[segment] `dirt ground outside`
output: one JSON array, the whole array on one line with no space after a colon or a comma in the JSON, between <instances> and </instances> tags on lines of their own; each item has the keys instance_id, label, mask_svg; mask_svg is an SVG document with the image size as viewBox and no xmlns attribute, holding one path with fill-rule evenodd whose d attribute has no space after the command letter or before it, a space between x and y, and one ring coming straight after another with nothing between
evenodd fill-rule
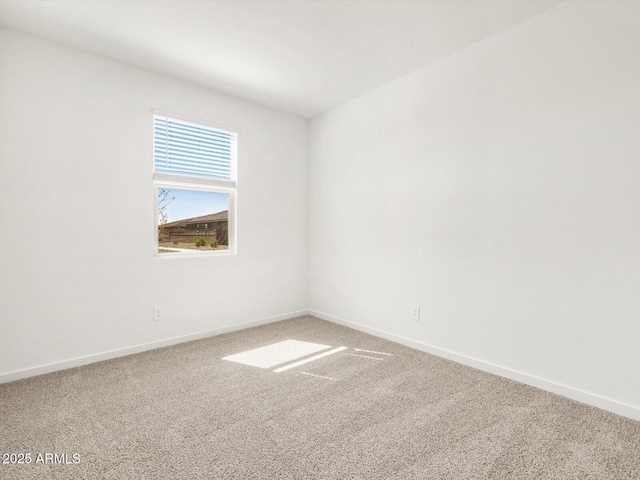
<instances>
[{"instance_id":1,"label":"dirt ground outside","mask_svg":"<svg viewBox=\"0 0 640 480\"><path fill-rule=\"evenodd\" d=\"M176 253L184 249L206 252L209 251L217 251L228 250L228 245L219 245L213 249L209 244L200 247L196 247L193 242L189 243L183 242L160 242L158 246L158 253Z\"/></svg>"}]
</instances>

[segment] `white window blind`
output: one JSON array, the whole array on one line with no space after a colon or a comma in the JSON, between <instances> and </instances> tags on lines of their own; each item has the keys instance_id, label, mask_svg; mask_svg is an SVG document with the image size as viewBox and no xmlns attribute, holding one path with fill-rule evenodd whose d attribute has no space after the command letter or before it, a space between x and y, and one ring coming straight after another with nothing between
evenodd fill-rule
<instances>
[{"instance_id":1,"label":"white window blind","mask_svg":"<svg viewBox=\"0 0 640 480\"><path fill-rule=\"evenodd\" d=\"M235 180L237 145L237 134L164 116L154 115L154 172L161 173L224 180Z\"/></svg>"}]
</instances>

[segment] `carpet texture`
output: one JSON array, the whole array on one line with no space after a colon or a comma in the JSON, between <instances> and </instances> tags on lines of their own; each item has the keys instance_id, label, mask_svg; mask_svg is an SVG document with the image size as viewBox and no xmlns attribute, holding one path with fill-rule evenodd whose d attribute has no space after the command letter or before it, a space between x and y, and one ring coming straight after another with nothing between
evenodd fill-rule
<instances>
[{"instance_id":1,"label":"carpet texture","mask_svg":"<svg viewBox=\"0 0 640 480\"><path fill-rule=\"evenodd\" d=\"M0 390L0 453L32 453L32 463L24 465L0 464L0 479L524 479L640 479L640 423L580 403L312 317L303 317L1 385ZM297 340L347 349L279 373L221 358L286 340ZM80 464L35 463L37 453L63 453L80 455Z\"/></svg>"}]
</instances>

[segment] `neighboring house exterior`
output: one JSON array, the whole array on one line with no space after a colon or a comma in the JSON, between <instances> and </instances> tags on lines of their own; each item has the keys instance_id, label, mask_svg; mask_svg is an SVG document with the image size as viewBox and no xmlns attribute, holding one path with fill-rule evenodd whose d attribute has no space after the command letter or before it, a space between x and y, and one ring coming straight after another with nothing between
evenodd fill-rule
<instances>
[{"instance_id":1,"label":"neighboring house exterior","mask_svg":"<svg viewBox=\"0 0 640 480\"><path fill-rule=\"evenodd\" d=\"M203 237L209 242L215 238L219 245L228 245L228 211L223 211L217 213L185 219L164 224L158 227L158 236L160 242L179 242L192 243L198 238Z\"/></svg>"}]
</instances>

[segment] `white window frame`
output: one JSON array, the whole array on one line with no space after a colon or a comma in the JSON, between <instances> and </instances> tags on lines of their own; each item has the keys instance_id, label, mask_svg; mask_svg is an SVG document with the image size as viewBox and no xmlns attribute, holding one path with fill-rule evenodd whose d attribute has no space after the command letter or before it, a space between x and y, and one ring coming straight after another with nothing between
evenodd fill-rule
<instances>
[{"instance_id":1,"label":"white window frame","mask_svg":"<svg viewBox=\"0 0 640 480\"><path fill-rule=\"evenodd\" d=\"M238 148L236 144L236 161L231 166L231 180L214 179L184 175L171 174L160 172L155 172L155 154L154 116L166 117L197 126L204 127L236 135L236 141L239 136L239 129L223 127L213 123L153 109L151 118L153 143L151 157L153 177L152 181L154 200L154 209L153 258L181 258L236 255L237 251L236 235L237 231L237 166ZM176 189L227 194L228 196L228 231L229 243L228 250L182 252L158 253L158 188Z\"/></svg>"}]
</instances>

